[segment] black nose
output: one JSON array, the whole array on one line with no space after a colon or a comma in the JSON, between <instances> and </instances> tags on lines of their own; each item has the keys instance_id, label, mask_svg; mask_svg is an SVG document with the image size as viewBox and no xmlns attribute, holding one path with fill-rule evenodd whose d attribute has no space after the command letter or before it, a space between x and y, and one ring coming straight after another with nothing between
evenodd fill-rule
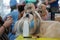
<instances>
[{"instance_id":1,"label":"black nose","mask_svg":"<svg viewBox=\"0 0 60 40\"><path fill-rule=\"evenodd\" d=\"M29 14L26 14L26 17L29 17Z\"/></svg>"}]
</instances>

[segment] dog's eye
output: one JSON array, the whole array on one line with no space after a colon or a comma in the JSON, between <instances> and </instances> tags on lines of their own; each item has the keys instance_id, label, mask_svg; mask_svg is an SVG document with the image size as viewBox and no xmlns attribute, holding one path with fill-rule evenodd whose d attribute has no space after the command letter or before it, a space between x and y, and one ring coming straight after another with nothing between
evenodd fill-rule
<instances>
[{"instance_id":1,"label":"dog's eye","mask_svg":"<svg viewBox=\"0 0 60 40\"><path fill-rule=\"evenodd\" d=\"M33 15L33 13L31 12L29 13Z\"/></svg>"}]
</instances>

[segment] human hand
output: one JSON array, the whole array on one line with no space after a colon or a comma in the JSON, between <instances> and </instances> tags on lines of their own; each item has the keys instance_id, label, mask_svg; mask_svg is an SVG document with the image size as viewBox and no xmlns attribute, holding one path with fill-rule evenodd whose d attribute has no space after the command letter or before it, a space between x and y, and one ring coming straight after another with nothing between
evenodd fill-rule
<instances>
[{"instance_id":1,"label":"human hand","mask_svg":"<svg viewBox=\"0 0 60 40\"><path fill-rule=\"evenodd\" d=\"M6 20L3 25L4 26L7 28L8 27L12 24L13 20L12 18L9 18L9 20Z\"/></svg>"}]
</instances>

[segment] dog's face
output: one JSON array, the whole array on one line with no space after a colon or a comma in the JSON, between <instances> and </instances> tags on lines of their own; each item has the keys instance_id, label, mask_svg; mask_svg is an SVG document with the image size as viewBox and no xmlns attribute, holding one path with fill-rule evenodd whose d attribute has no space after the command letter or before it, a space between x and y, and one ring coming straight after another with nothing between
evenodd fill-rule
<instances>
[{"instance_id":1,"label":"dog's face","mask_svg":"<svg viewBox=\"0 0 60 40\"><path fill-rule=\"evenodd\" d=\"M32 12L36 9L35 8L34 4L30 3L31 4L26 4L25 9L24 7L25 11L26 12L31 13Z\"/></svg>"},{"instance_id":2,"label":"dog's face","mask_svg":"<svg viewBox=\"0 0 60 40\"><path fill-rule=\"evenodd\" d=\"M35 9L35 8L34 4L30 3L32 4L26 4L25 8L24 8L26 16L27 17L30 19L33 19L34 15L33 12Z\"/></svg>"},{"instance_id":3,"label":"dog's face","mask_svg":"<svg viewBox=\"0 0 60 40\"><path fill-rule=\"evenodd\" d=\"M42 17L43 15L43 17L47 14L46 10L46 6L44 4L40 4L37 9L37 11L40 15Z\"/></svg>"},{"instance_id":4,"label":"dog's face","mask_svg":"<svg viewBox=\"0 0 60 40\"><path fill-rule=\"evenodd\" d=\"M39 6L38 4L37 10L40 11L46 10L46 6L44 4L40 4Z\"/></svg>"}]
</instances>

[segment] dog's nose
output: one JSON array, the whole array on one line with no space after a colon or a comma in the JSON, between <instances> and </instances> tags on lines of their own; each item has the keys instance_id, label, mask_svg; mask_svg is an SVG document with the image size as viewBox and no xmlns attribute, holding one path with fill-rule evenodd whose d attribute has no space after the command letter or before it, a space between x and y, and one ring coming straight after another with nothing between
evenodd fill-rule
<instances>
[{"instance_id":1,"label":"dog's nose","mask_svg":"<svg viewBox=\"0 0 60 40\"><path fill-rule=\"evenodd\" d=\"M26 14L26 17L29 17L29 14Z\"/></svg>"}]
</instances>

